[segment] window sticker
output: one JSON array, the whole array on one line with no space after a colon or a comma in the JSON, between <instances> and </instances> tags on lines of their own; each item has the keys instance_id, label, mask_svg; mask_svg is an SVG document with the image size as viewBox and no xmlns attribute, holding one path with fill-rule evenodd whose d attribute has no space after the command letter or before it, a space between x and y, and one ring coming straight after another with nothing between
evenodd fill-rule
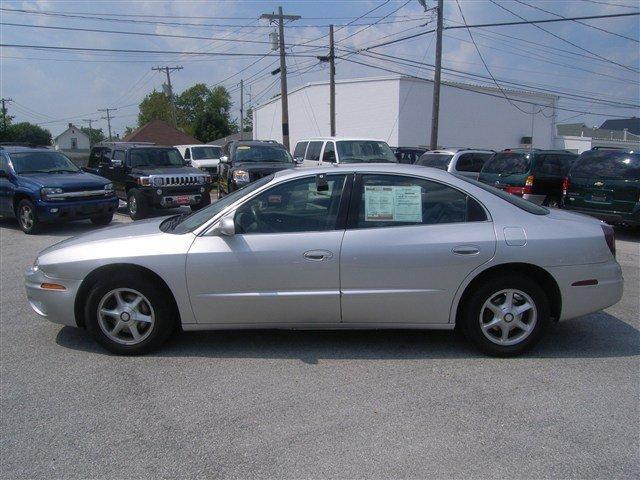
<instances>
[{"instance_id":1,"label":"window sticker","mask_svg":"<svg viewBox=\"0 0 640 480\"><path fill-rule=\"evenodd\" d=\"M401 222L418 223L422 222L422 209L421 186L365 186L365 221L378 221Z\"/></svg>"}]
</instances>

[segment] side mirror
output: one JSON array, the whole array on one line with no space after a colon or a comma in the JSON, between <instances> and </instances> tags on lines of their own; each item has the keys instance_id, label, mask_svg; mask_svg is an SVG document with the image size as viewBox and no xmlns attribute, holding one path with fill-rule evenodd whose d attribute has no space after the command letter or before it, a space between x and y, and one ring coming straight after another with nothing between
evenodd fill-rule
<instances>
[{"instance_id":1,"label":"side mirror","mask_svg":"<svg viewBox=\"0 0 640 480\"><path fill-rule=\"evenodd\" d=\"M224 155L220 157L220 162L223 163L228 163L229 161L229 160L228 156Z\"/></svg>"},{"instance_id":2,"label":"side mirror","mask_svg":"<svg viewBox=\"0 0 640 480\"><path fill-rule=\"evenodd\" d=\"M227 236L231 236L235 235L235 224L233 218L229 217L225 217L220 221L216 227L215 232L217 234Z\"/></svg>"},{"instance_id":3,"label":"side mirror","mask_svg":"<svg viewBox=\"0 0 640 480\"><path fill-rule=\"evenodd\" d=\"M112 163L112 166L117 167L121 167L122 165L122 160L119 160L113 159L111 163Z\"/></svg>"},{"instance_id":4,"label":"side mirror","mask_svg":"<svg viewBox=\"0 0 640 480\"><path fill-rule=\"evenodd\" d=\"M302 157L294 157L294 164L295 162L298 166L299 165L303 164L304 158Z\"/></svg>"}]
</instances>

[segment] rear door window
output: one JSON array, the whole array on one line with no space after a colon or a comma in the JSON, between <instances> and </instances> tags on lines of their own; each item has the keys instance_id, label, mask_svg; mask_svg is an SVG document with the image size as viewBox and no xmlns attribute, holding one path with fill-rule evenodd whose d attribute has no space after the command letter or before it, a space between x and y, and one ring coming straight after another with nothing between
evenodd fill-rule
<instances>
[{"instance_id":1,"label":"rear door window","mask_svg":"<svg viewBox=\"0 0 640 480\"><path fill-rule=\"evenodd\" d=\"M294 158L304 158L305 153L307 146L309 142L298 142L294 150L293 155Z\"/></svg>"},{"instance_id":2,"label":"rear door window","mask_svg":"<svg viewBox=\"0 0 640 480\"><path fill-rule=\"evenodd\" d=\"M320 159L320 155L323 143L322 141L317 141L313 142L310 142L307 150L305 160L313 160L317 161Z\"/></svg>"},{"instance_id":3,"label":"rear door window","mask_svg":"<svg viewBox=\"0 0 640 480\"><path fill-rule=\"evenodd\" d=\"M529 172L531 167L531 154L508 152L501 152L496 154L493 158L486 163L482 169L482 173L523 174Z\"/></svg>"},{"instance_id":4,"label":"rear door window","mask_svg":"<svg viewBox=\"0 0 640 480\"><path fill-rule=\"evenodd\" d=\"M633 180L640 180L640 154L608 151L589 151L583 153L570 170L570 175L582 178L624 179Z\"/></svg>"}]
</instances>

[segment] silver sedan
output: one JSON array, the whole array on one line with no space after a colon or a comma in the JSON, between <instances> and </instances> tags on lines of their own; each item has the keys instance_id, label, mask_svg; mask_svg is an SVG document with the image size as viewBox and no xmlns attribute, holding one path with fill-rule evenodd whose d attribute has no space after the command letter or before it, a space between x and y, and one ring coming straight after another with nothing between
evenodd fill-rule
<instances>
[{"instance_id":1,"label":"silver sedan","mask_svg":"<svg viewBox=\"0 0 640 480\"><path fill-rule=\"evenodd\" d=\"M538 206L478 182L427 167L395 165L350 165L328 169L293 169L267 176L191 215L149 220L108 228L63 241L41 252L25 276L27 298L34 311L54 322L84 328L109 350L123 354L143 353L161 345L174 331L259 328L334 329L459 329L482 350L493 355L515 355L532 346L554 322L584 315L617 303L623 294L623 279L616 258L612 228L592 218Z\"/></svg>"}]
</instances>

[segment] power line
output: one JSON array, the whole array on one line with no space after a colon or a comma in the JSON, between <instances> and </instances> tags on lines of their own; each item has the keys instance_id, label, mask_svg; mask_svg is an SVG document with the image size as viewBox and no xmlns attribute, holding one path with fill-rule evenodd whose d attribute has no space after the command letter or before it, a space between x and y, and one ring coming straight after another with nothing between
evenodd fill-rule
<instances>
[{"instance_id":1,"label":"power line","mask_svg":"<svg viewBox=\"0 0 640 480\"><path fill-rule=\"evenodd\" d=\"M375 22L366 26L347 36L337 41L339 43L344 41L355 36L364 31L378 24L383 20L387 18L400 10L414 0L408 0L396 9L390 12Z\"/></svg>"},{"instance_id":2,"label":"power line","mask_svg":"<svg viewBox=\"0 0 640 480\"><path fill-rule=\"evenodd\" d=\"M621 4L617 3L609 2L594 0L582 0L580 1L596 4L621 7L622 8L626 8L638 10L640 8L634 6Z\"/></svg>"},{"instance_id":3,"label":"power line","mask_svg":"<svg viewBox=\"0 0 640 480\"><path fill-rule=\"evenodd\" d=\"M574 22L587 27L612 35L635 42L636 43L640 43L640 41L636 39L614 32L583 22L579 20L573 20ZM561 18L566 18L566 17L534 5L531 5L520 0L513 0L520 4L555 16Z\"/></svg>"},{"instance_id":4,"label":"power line","mask_svg":"<svg viewBox=\"0 0 640 480\"><path fill-rule=\"evenodd\" d=\"M576 48L608 62L635 73L639 73L640 71L631 67L606 58L581 46L540 26L535 23L531 22L532 25L552 36ZM524 21L528 21L526 18L516 13L494 0L488 0L493 4L519 18ZM567 18L551 19L546 22L557 21L571 21L581 19L588 19L588 17L575 17L573 18ZM636 13L614 14L617 16L633 16L640 15L640 12ZM605 17L600 16L600 18L610 18L609 16Z\"/></svg>"},{"instance_id":5,"label":"power line","mask_svg":"<svg viewBox=\"0 0 640 480\"><path fill-rule=\"evenodd\" d=\"M472 28L495 27L503 26L526 25L531 24L537 26L538 23L553 23L577 20L596 19L635 16L640 15L640 12L636 13L625 13L601 15L582 16L578 17L552 19L528 20L508 10L510 12L522 19L522 21L516 22L505 22L478 24L463 26L450 26L444 27L445 30L463 28ZM427 31L392 40L367 47L362 50L368 50L385 46L426 35L435 31L435 28ZM492 0L488 0L495 4L506 10L506 8L498 4ZM586 50L587 52L599 57L598 55ZM546 30L542 29L546 32L551 33ZM565 40L559 37L563 42ZM581 47L575 47L583 49Z\"/></svg>"}]
</instances>

